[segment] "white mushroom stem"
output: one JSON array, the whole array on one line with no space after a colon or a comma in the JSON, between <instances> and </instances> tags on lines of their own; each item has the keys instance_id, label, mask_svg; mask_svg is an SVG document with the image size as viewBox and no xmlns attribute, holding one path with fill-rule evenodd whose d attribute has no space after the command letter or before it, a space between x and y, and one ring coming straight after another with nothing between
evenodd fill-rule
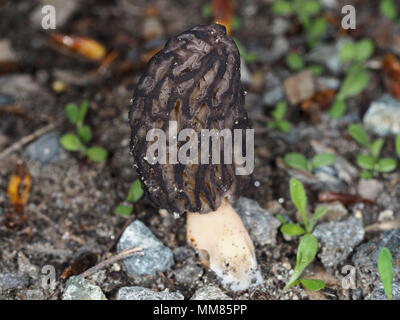
<instances>
[{"instance_id":1,"label":"white mushroom stem","mask_svg":"<svg viewBox=\"0 0 400 320\"><path fill-rule=\"evenodd\" d=\"M246 289L262 282L262 277L260 272L257 268L257 263L253 244L246 229L243 224L241 219L229 203L225 199L218 210L206 214L194 213L187 213L187 238L189 243L201 254L207 251L209 258L209 266L221 279L223 284L227 286L234 291Z\"/></svg>"}]
</instances>

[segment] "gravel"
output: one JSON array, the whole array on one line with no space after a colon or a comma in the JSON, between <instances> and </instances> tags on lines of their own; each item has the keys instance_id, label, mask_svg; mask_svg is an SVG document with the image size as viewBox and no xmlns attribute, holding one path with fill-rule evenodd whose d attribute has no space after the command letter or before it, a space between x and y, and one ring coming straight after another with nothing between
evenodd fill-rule
<instances>
[{"instance_id":1,"label":"gravel","mask_svg":"<svg viewBox=\"0 0 400 320\"><path fill-rule=\"evenodd\" d=\"M277 231L281 223L266 210L261 208L257 202L257 201L244 197L240 197L234 205L235 209L241 218L253 241L260 245L273 245L276 243L276 239Z\"/></svg>"},{"instance_id":2,"label":"gravel","mask_svg":"<svg viewBox=\"0 0 400 320\"><path fill-rule=\"evenodd\" d=\"M13 289L22 288L28 286L29 282L29 281L28 277L24 275L20 275L13 273L0 273L0 288L5 289Z\"/></svg>"},{"instance_id":3,"label":"gravel","mask_svg":"<svg viewBox=\"0 0 400 320\"><path fill-rule=\"evenodd\" d=\"M184 299L183 295L179 292L157 292L147 288L135 286L130 287L123 287L119 289L116 299L119 300L182 300Z\"/></svg>"},{"instance_id":4,"label":"gravel","mask_svg":"<svg viewBox=\"0 0 400 320\"><path fill-rule=\"evenodd\" d=\"M356 246L363 240L365 232L361 220L355 217L351 217L346 220L339 222L335 221L319 224L316 227L313 234L321 243L321 249L319 255L319 257L326 268L335 267L344 262Z\"/></svg>"},{"instance_id":5,"label":"gravel","mask_svg":"<svg viewBox=\"0 0 400 320\"><path fill-rule=\"evenodd\" d=\"M209 285L198 289L191 298L191 300L233 300L229 296L224 293L219 287L213 285Z\"/></svg>"},{"instance_id":6,"label":"gravel","mask_svg":"<svg viewBox=\"0 0 400 320\"><path fill-rule=\"evenodd\" d=\"M155 275L158 270L163 272L174 265L173 253L170 249L164 246L140 220L135 220L124 231L120 239L117 247L119 252L132 248L141 247L143 250L144 255L134 256L124 260L124 265L127 273L132 276L139 275Z\"/></svg>"},{"instance_id":7,"label":"gravel","mask_svg":"<svg viewBox=\"0 0 400 320\"><path fill-rule=\"evenodd\" d=\"M92 284L84 278L76 276L71 276L68 280L66 284L66 288L62 296L62 300L107 300L105 296L100 287Z\"/></svg>"}]
</instances>

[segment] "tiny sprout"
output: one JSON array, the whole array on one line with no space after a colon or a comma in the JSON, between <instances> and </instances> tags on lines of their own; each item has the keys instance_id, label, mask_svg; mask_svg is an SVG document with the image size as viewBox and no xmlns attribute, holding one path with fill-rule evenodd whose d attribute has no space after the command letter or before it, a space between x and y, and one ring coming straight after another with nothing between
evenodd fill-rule
<instances>
[{"instance_id":1,"label":"tiny sprout","mask_svg":"<svg viewBox=\"0 0 400 320\"><path fill-rule=\"evenodd\" d=\"M388 300L392 300L392 291L393 273L392 256L388 248L384 247L380 250L378 258L378 269L380 277L384 287L385 293L386 296Z\"/></svg>"},{"instance_id":2,"label":"tiny sprout","mask_svg":"<svg viewBox=\"0 0 400 320\"><path fill-rule=\"evenodd\" d=\"M382 0L380 1L380 5L379 7L381 15L382 15L390 20L394 21L397 17L398 12L397 11L396 4L395 6L394 0Z\"/></svg>"},{"instance_id":3,"label":"tiny sprout","mask_svg":"<svg viewBox=\"0 0 400 320\"><path fill-rule=\"evenodd\" d=\"M290 69L294 71L298 71L302 70L305 66L304 60L302 58L299 54L292 52L293 53L289 53L286 57L286 63Z\"/></svg>"},{"instance_id":4,"label":"tiny sprout","mask_svg":"<svg viewBox=\"0 0 400 320\"><path fill-rule=\"evenodd\" d=\"M285 101L280 101L277 105L272 113L271 113L273 120L267 123L267 127L270 128L277 128L283 132L285 133L289 133L291 128L291 123L283 119L286 113L287 109L287 105Z\"/></svg>"},{"instance_id":5,"label":"tiny sprout","mask_svg":"<svg viewBox=\"0 0 400 320\"><path fill-rule=\"evenodd\" d=\"M327 208L324 206L318 207L310 219L308 219L307 212L307 198L303 184L298 180L293 177L290 181L290 193L292 201L296 208L299 212L302 218L302 223L304 227L298 225L293 223L283 223L280 230L283 233L290 236L297 236L302 235L307 233L311 233L317 222L317 221L327 213Z\"/></svg>"},{"instance_id":6,"label":"tiny sprout","mask_svg":"<svg viewBox=\"0 0 400 320\"><path fill-rule=\"evenodd\" d=\"M130 187L128 194L124 202L119 205L115 208L115 213L120 215L123 216L129 216L133 211L133 206L130 204L133 204L139 201L143 195L143 191L140 180L136 179L132 184Z\"/></svg>"},{"instance_id":7,"label":"tiny sprout","mask_svg":"<svg viewBox=\"0 0 400 320\"><path fill-rule=\"evenodd\" d=\"M67 104L65 110L67 117L71 124L74 124L76 127L77 134L66 134L61 137L60 142L63 148L69 151L78 151L83 154L89 159L95 162L102 162L106 159L108 155L108 151L103 148L95 146L87 148L84 143L89 143L92 138L92 134L91 130L89 126L84 124L85 119L89 108L89 104L87 101L83 101L79 107L75 104L71 103Z\"/></svg>"},{"instance_id":8,"label":"tiny sprout","mask_svg":"<svg viewBox=\"0 0 400 320\"><path fill-rule=\"evenodd\" d=\"M360 174L361 178L366 179L372 178L374 172L377 171L383 173L390 172L396 169L397 165L397 161L392 158L380 158L381 151L384 144L384 139L380 138L371 143L367 134L361 126L357 124L351 124L348 129L349 133L355 141L368 150L368 154L359 154L357 157L357 165L364 170Z\"/></svg>"},{"instance_id":9,"label":"tiny sprout","mask_svg":"<svg viewBox=\"0 0 400 320\"><path fill-rule=\"evenodd\" d=\"M332 165L336 160L336 155L329 153L322 153L315 155L309 162L305 156L299 153L287 153L284 158L285 163L292 168L305 171L312 172L316 169L320 167Z\"/></svg>"},{"instance_id":10,"label":"tiny sprout","mask_svg":"<svg viewBox=\"0 0 400 320\"><path fill-rule=\"evenodd\" d=\"M399 158L400 158L400 134L398 134L395 141L395 146L396 152Z\"/></svg>"}]
</instances>

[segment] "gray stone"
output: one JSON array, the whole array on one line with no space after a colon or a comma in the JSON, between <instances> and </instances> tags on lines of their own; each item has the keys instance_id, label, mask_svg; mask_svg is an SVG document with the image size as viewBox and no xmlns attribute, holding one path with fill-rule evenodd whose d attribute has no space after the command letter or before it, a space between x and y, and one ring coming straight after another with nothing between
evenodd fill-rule
<instances>
[{"instance_id":1,"label":"gray stone","mask_svg":"<svg viewBox=\"0 0 400 320\"><path fill-rule=\"evenodd\" d=\"M314 96L315 90L315 85L313 75L310 70L305 70L290 76L284 80L283 85L285 93L291 105L296 105L301 102Z\"/></svg>"},{"instance_id":2,"label":"gray stone","mask_svg":"<svg viewBox=\"0 0 400 320\"><path fill-rule=\"evenodd\" d=\"M383 284L379 283L374 289L371 294L366 297L366 300L387 300L385 293ZM400 282L394 282L392 285L392 300L400 300Z\"/></svg>"},{"instance_id":3,"label":"gray stone","mask_svg":"<svg viewBox=\"0 0 400 320\"><path fill-rule=\"evenodd\" d=\"M173 251L174 256L176 261L181 262L182 262L195 255L195 251L192 249L188 247L176 247Z\"/></svg>"},{"instance_id":4,"label":"gray stone","mask_svg":"<svg viewBox=\"0 0 400 320\"><path fill-rule=\"evenodd\" d=\"M17 63L18 59L16 54L12 47L11 43L9 39L0 39L0 63Z\"/></svg>"},{"instance_id":5,"label":"gray stone","mask_svg":"<svg viewBox=\"0 0 400 320\"><path fill-rule=\"evenodd\" d=\"M119 289L116 299L119 300L182 300L184 299L183 295L179 292L157 292L147 288L135 286L131 287L123 287Z\"/></svg>"},{"instance_id":6,"label":"gray stone","mask_svg":"<svg viewBox=\"0 0 400 320\"><path fill-rule=\"evenodd\" d=\"M163 245L143 223L139 220L135 220L126 228L121 237L117 246L119 252L132 248L139 247L143 249L143 255L134 256L124 260L124 265L128 275L156 275L157 270L164 271L173 266L174 264L173 254L171 250Z\"/></svg>"},{"instance_id":7,"label":"gray stone","mask_svg":"<svg viewBox=\"0 0 400 320\"><path fill-rule=\"evenodd\" d=\"M10 289L23 288L28 286L29 284L29 278L25 275L20 275L13 273L0 273L0 288L5 289Z\"/></svg>"},{"instance_id":8,"label":"gray stone","mask_svg":"<svg viewBox=\"0 0 400 320\"><path fill-rule=\"evenodd\" d=\"M63 293L62 300L107 300L105 296L100 287L92 284L84 278L77 276L73 276L68 279L66 284L66 288Z\"/></svg>"},{"instance_id":9,"label":"gray stone","mask_svg":"<svg viewBox=\"0 0 400 320\"><path fill-rule=\"evenodd\" d=\"M319 254L319 257L325 267L335 267L344 262L356 246L363 240L365 232L361 220L355 217L351 217L347 219L339 222L335 221L319 224L316 227L313 234L320 242L322 247Z\"/></svg>"},{"instance_id":10,"label":"gray stone","mask_svg":"<svg viewBox=\"0 0 400 320\"><path fill-rule=\"evenodd\" d=\"M357 189L360 196L366 199L372 200L373 201L380 195L383 190L383 184L379 181L375 179L360 179Z\"/></svg>"},{"instance_id":11,"label":"gray stone","mask_svg":"<svg viewBox=\"0 0 400 320\"><path fill-rule=\"evenodd\" d=\"M213 285L209 285L198 289L191 298L191 300L232 300L232 298L231 298L224 293L221 289Z\"/></svg>"},{"instance_id":12,"label":"gray stone","mask_svg":"<svg viewBox=\"0 0 400 320\"><path fill-rule=\"evenodd\" d=\"M277 231L281 223L266 210L261 208L257 202L257 201L243 197L240 197L234 205L235 209L241 218L245 227L248 231L250 235L254 242L260 245L273 245L276 243L276 239Z\"/></svg>"},{"instance_id":13,"label":"gray stone","mask_svg":"<svg viewBox=\"0 0 400 320\"><path fill-rule=\"evenodd\" d=\"M272 89L266 92L263 96L263 103L267 105L274 105L278 103L281 99L283 99L284 94L282 89L281 86L277 86Z\"/></svg>"},{"instance_id":14,"label":"gray stone","mask_svg":"<svg viewBox=\"0 0 400 320\"><path fill-rule=\"evenodd\" d=\"M44 135L30 144L26 149L25 153L28 159L33 160L39 161L43 165L48 164L57 160L64 151L59 142L60 137L57 132L51 132Z\"/></svg>"},{"instance_id":15,"label":"gray stone","mask_svg":"<svg viewBox=\"0 0 400 320\"><path fill-rule=\"evenodd\" d=\"M327 68L335 74L340 73L341 65L338 53L338 44L333 45L324 45L318 46L308 54L306 56L306 61L313 63L321 64Z\"/></svg>"},{"instance_id":16,"label":"gray stone","mask_svg":"<svg viewBox=\"0 0 400 320\"><path fill-rule=\"evenodd\" d=\"M193 283L194 282L200 278L203 274L203 268L200 267L195 264L186 262L184 266L182 268L174 270L174 274L175 278L178 283L189 284Z\"/></svg>"},{"instance_id":17,"label":"gray stone","mask_svg":"<svg viewBox=\"0 0 400 320\"><path fill-rule=\"evenodd\" d=\"M367 129L381 136L383 136L400 133L400 100L395 99L386 93L385 95L378 100L372 102L370 106L363 119L363 122L366 128Z\"/></svg>"}]
</instances>

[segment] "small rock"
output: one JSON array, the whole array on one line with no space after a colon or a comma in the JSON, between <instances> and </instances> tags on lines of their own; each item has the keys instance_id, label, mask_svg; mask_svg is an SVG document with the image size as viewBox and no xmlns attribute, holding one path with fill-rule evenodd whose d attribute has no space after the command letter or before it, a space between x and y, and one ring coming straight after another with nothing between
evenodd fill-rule
<instances>
[{"instance_id":1,"label":"small rock","mask_svg":"<svg viewBox=\"0 0 400 320\"><path fill-rule=\"evenodd\" d=\"M325 267L335 267L346 260L349 255L358 244L363 240L365 232L361 220L355 217L351 217L346 220L338 222L334 221L318 224L312 234L321 242L322 246L319 256L322 262Z\"/></svg>"},{"instance_id":2,"label":"small rock","mask_svg":"<svg viewBox=\"0 0 400 320\"><path fill-rule=\"evenodd\" d=\"M194 282L200 278L203 274L203 269L195 264L189 263L185 263L185 265L181 268L173 271L176 280L177 282L185 284L190 284Z\"/></svg>"},{"instance_id":3,"label":"small rock","mask_svg":"<svg viewBox=\"0 0 400 320\"><path fill-rule=\"evenodd\" d=\"M315 92L315 88L312 71L306 70L291 76L284 80L283 84L285 93L289 101L292 105L296 105L301 102L312 97Z\"/></svg>"},{"instance_id":4,"label":"small rock","mask_svg":"<svg viewBox=\"0 0 400 320\"><path fill-rule=\"evenodd\" d=\"M57 132L51 132L44 135L29 145L26 150L25 154L30 160L34 160L39 161L43 165L48 164L57 160L64 151L59 142L60 137Z\"/></svg>"},{"instance_id":5,"label":"small rock","mask_svg":"<svg viewBox=\"0 0 400 320\"><path fill-rule=\"evenodd\" d=\"M157 17L147 17L143 23L143 37L147 40L153 39L159 37L163 35L163 27L160 21Z\"/></svg>"},{"instance_id":6,"label":"small rock","mask_svg":"<svg viewBox=\"0 0 400 320\"><path fill-rule=\"evenodd\" d=\"M243 197L240 197L236 203L234 204L234 208L237 212L241 218L245 227L248 231L251 237L257 244L262 245L273 245L276 243L276 239L277 231L281 223L266 210L261 208L257 202L257 201Z\"/></svg>"},{"instance_id":7,"label":"small rock","mask_svg":"<svg viewBox=\"0 0 400 320\"><path fill-rule=\"evenodd\" d=\"M359 195L364 198L373 201L375 201L378 196L383 190L383 184L379 181L375 179L361 179L358 184L357 190Z\"/></svg>"},{"instance_id":8,"label":"small rock","mask_svg":"<svg viewBox=\"0 0 400 320\"><path fill-rule=\"evenodd\" d=\"M374 289L371 294L366 297L366 300L387 300L385 293L384 287L382 283L379 283ZM392 285L392 299L395 300L400 300L400 282L394 282Z\"/></svg>"},{"instance_id":9,"label":"small rock","mask_svg":"<svg viewBox=\"0 0 400 320\"><path fill-rule=\"evenodd\" d=\"M269 29L270 29L270 31L273 35L278 36L282 35L289 30L290 26L290 24L288 20L280 17L276 17L273 21L273 22Z\"/></svg>"},{"instance_id":10,"label":"small rock","mask_svg":"<svg viewBox=\"0 0 400 320\"><path fill-rule=\"evenodd\" d=\"M378 221L381 222L393 220L394 216L394 214L393 210L385 210L381 212L380 212L378 217Z\"/></svg>"},{"instance_id":11,"label":"small rock","mask_svg":"<svg viewBox=\"0 0 400 320\"><path fill-rule=\"evenodd\" d=\"M385 95L378 100L372 102L370 106L363 119L363 123L367 129L381 136L391 135L392 134L394 135L400 133L400 101L395 99L386 93Z\"/></svg>"},{"instance_id":12,"label":"small rock","mask_svg":"<svg viewBox=\"0 0 400 320\"><path fill-rule=\"evenodd\" d=\"M18 275L14 273L0 273L0 288L5 289L10 289L23 288L28 286L29 284L29 280L27 276L25 275Z\"/></svg>"},{"instance_id":13,"label":"small rock","mask_svg":"<svg viewBox=\"0 0 400 320\"><path fill-rule=\"evenodd\" d=\"M171 250L163 245L143 223L140 220L136 220L128 226L123 233L120 239L117 247L119 252L132 248L140 247L143 248L143 255L134 256L124 260L124 265L128 274L131 275L156 275L157 270L164 271L168 268L174 266L173 254Z\"/></svg>"},{"instance_id":14,"label":"small rock","mask_svg":"<svg viewBox=\"0 0 400 320\"><path fill-rule=\"evenodd\" d=\"M188 247L176 247L173 251L174 256L176 261L178 262L182 262L195 255L195 251L192 249Z\"/></svg>"},{"instance_id":15,"label":"small rock","mask_svg":"<svg viewBox=\"0 0 400 320\"><path fill-rule=\"evenodd\" d=\"M26 274L33 278L34 279L38 278L39 272L39 268L31 263L27 257L20 251L18 254L18 271L22 274Z\"/></svg>"},{"instance_id":16,"label":"small rock","mask_svg":"<svg viewBox=\"0 0 400 320\"><path fill-rule=\"evenodd\" d=\"M147 288L135 286L131 287L123 287L119 289L116 299L119 300L184 300L183 295L179 292L157 292Z\"/></svg>"},{"instance_id":17,"label":"small rock","mask_svg":"<svg viewBox=\"0 0 400 320\"><path fill-rule=\"evenodd\" d=\"M232 300L232 298L231 298L224 293L221 289L216 286L212 285L209 285L198 289L190 299L191 300Z\"/></svg>"},{"instance_id":18,"label":"small rock","mask_svg":"<svg viewBox=\"0 0 400 320\"><path fill-rule=\"evenodd\" d=\"M317 83L316 83L318 91L327 90L327 89L336 90L338 89L341 83L339 79L332 77L318 77L317 79Z\"/></svg>"},{"instance_id":19,"label":"small rock","mask_svg":"<svg viewBox=\"0 0 400 320\"><path fill-rule=\"evenodd\" d=\"M0 64L16 64L18 61L17 56L11 45L10 41L7 39L0 39Z\"/></svg>"},{"instance_id":20,"label":"small rock","mask_svg":"<svg viewBox=\"0 0 400 320\"><path fill-rule=\"evenodd\" d=\"M341 65L338 53L339 41L337 44L331 45L322 45L317 47L308 54L305 59L309 62L314 63L321 64L327 68L335 74L340 73Z\"/></svg>"},{"instance_id":21,"label":"small rock","mask_svg":"<svg viewBox=\"0 0 400 320\"><path fill-rule=\"evenodd\" d=\"M318 221L332 221L339 220L346 216L347 216L348 212L346 208L341 202L337 201L336 201L332 203L323 203L319 204L317 208L322 206L326 206L327 208L327 213Z\"/></svg>"},{"instance_id":22,"label":"small rock","mask_svg":"<svg viewBox=\"0 0 400 320\"><path fill-rule=\"evenodd\" d=\"M253 50L251 51L256 53L258 57L258 60L263 63L271 63L275 62L284 56L288 51L290 46L288 40L283 36L278 36L274 38L271 48L267 48L263 47L251 49Z\"/></svg>"},{"instance_id":23,"label":"small rock","mask_svg":"<svg viewBox=\"0 0 400 320\"><path fill-rule=\"evenodd\" d=\"M281 86L277 86L272 89L266 92L263 96L263 103L267 105L274 105L278 103L279 101L283 99L284 94Z\"/></svg>"},{"instance_id":24,"label":"small rock","mask_svg":"<svg viewBox=\"0 0 400 320\"><path fill-rule=\"evenodd\" d=\"M105 296L100 287L92 284L84 278L77 276L73 276L68 279L66 284L66 288L63 293L62 300L107 300Z\"/></svg>"},{"instance_id":25,"label":"small rock","mask_svg":"<svg viewBox=\"0 0 400 320\"><path fill-rule=\"evenodd\" d=\"M25 291L25 299L28 300L44 300L46 299L44 294L43 290L39 289L30 289Z\"/></svg>"}]
</instances>

